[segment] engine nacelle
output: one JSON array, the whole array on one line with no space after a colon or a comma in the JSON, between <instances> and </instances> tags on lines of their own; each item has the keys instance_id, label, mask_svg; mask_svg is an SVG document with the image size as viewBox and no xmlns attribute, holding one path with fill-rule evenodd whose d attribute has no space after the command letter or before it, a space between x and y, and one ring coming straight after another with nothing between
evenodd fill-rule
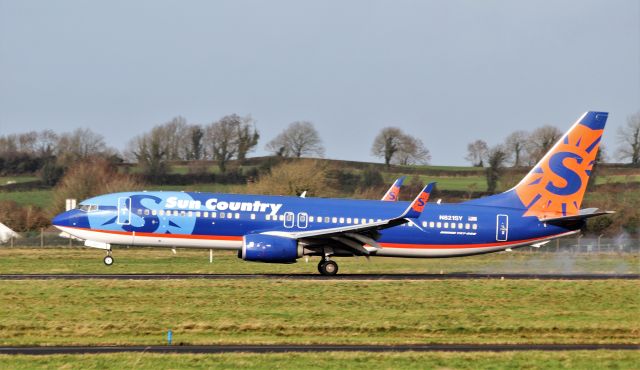
<instances>
[{"instance_id":1,"label":"engine nacelle","mask_svg":"<svg viewBox=\"0 0 640 370\"><path fill-rule=\"evenodd\" d=\"M303 251L303 247L298 244L297 240L283 237L259 234L248 234L243 237L243 244L238 256L242 259L247 261L251 261L275 263L293 263L298 258L302 257Z\"/></svg>"}]
</instances>

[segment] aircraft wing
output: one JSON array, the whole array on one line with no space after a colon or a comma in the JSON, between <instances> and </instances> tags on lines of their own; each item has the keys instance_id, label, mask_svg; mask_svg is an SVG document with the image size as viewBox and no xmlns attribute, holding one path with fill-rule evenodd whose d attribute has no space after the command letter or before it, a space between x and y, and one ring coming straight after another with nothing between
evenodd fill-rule
<instances>
[{"instance_id":1,"label":"aircraft wing","mask_svg":"<svg viewBox=\"0 0 640 370\"><path fill-rule=\"evenodd\" d=\"M282 231L271 231L263 232L260 234L279 236L298 240L303 239L307 240L314 239L331 239L339 242L351 249L354 249L364 254L369 254L363 246L364 244L377 248L381 248L375 240L377 236L377 231L396 226L412 221L420 216L426 204L435 183L431 183L426 186L403 213L396 217L367 223L345 226L313 230L292 232Z\"/></svg>"},{"instance_id":2,"label":"aircraft wing","mask_svg":"<svg viewBox=\"0 0 640 370\"><path fill-rule=\"evenodd\" d=\"M381 199L383 201L389 201L393 202L398 200L399 196L400 189L405 178L405 176L404 176L397 179L396 180Z\"/></svg>"}]
</instances>

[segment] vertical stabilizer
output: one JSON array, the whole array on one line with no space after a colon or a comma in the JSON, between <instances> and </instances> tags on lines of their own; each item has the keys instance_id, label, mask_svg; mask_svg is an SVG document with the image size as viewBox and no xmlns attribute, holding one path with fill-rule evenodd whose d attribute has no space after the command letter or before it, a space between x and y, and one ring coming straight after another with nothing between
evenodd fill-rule
<instances>
[{"instance_id":1,"label":"vertical stabilizer","mask_svg":"<svg viewBox=\"0 0 640 370\"><path fill-rule=\"evenodd\" d=\"M475 204L488 204L496 206L516 207L526 209L524 216L552 217L574 215L578 214L597 154L605 125L609 113L589 111L578 120L542 158L530 172L512 189L504 193L472 201Z\"/></svg>"}]
</instances>

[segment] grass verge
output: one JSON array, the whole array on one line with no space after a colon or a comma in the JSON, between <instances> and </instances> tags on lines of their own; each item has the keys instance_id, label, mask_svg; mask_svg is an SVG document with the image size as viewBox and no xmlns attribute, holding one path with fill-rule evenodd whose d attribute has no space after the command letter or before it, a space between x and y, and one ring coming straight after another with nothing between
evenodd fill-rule
<instances>
[{"instance_id":1,"label":"grass verge","mask_svg":"<svg viewBox=\"0 0 640 370\"><path fill-rule=\"evenodd\" d=\"M0 367L14 369L57 368L108 369L165 369L169 368L196 369L227 369L232 368L255 369L275 368L282 369L417 369L433 368L453 369L498 369L502 368L521 369L592 369L596 368L625 369L636 369L640 359L640 351L599 351L593 352L580 351L576 352L534 352L478 353L365 353L359 352L331 353L247 354L188 355L166 354L143 354L139 353L125 354L25 356L0 356Z\"/></svg>"}]
</instances>

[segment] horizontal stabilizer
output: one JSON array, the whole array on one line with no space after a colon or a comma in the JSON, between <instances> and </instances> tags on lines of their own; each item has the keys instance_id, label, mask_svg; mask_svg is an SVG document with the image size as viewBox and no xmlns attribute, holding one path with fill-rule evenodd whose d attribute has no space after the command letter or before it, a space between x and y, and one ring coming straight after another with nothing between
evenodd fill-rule
<instances>
[{"instance_id":1,"label":"horizontal stabilizer","mask_svg":"<svg viewBox=\"0 0 640 370\"><path fill-rule=\"evenodd\" d=\"M571 215L567 216L555 217L539 218L539 221L554 224L584 220L589 218L608 214L612 214L616 212L610 211L601 211L597 208L587 208L585 209L581 209L577 215Z\"/></svg>"}]
</instances>

